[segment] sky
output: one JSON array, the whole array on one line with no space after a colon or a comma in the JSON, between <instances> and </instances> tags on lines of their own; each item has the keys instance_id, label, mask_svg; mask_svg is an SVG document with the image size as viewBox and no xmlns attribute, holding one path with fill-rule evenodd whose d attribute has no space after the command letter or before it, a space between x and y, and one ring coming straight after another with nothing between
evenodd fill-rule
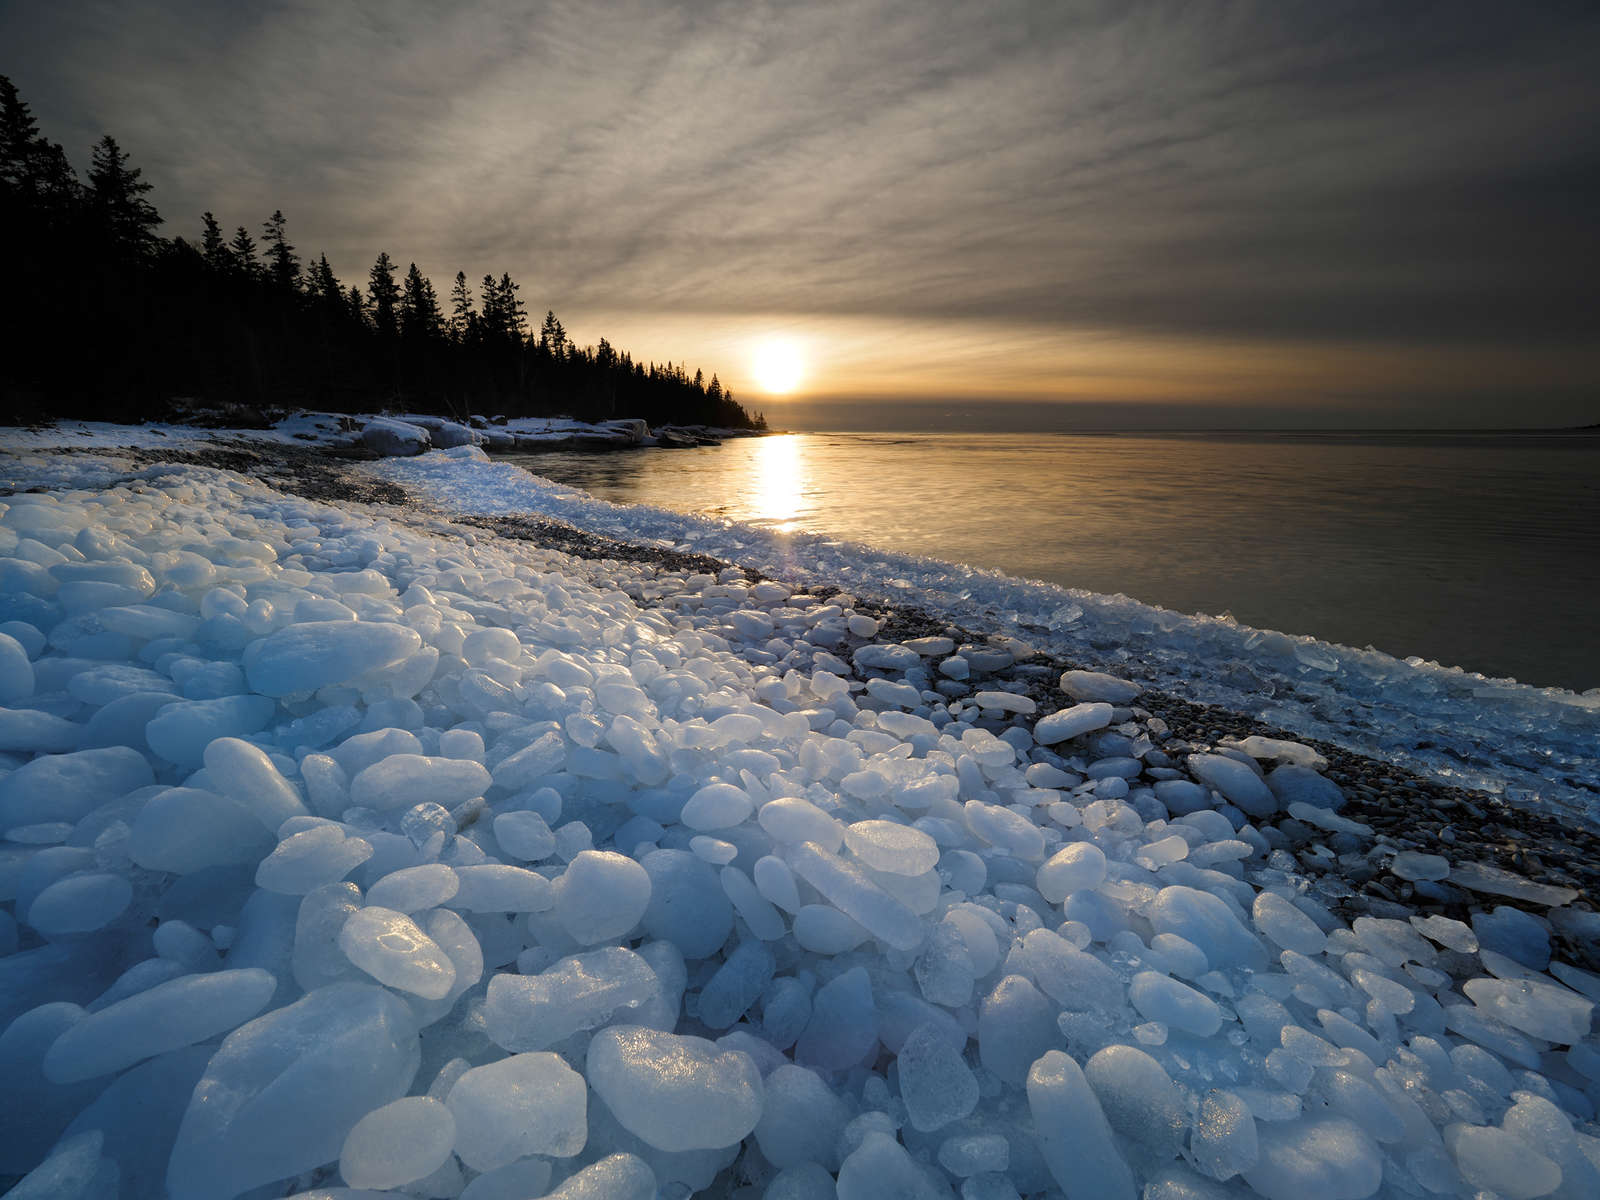
<instances>
[{"instance_id":1,"label":"sky","mask_svg":"<svg viewBox=\"0 0 1600 1200\"><path fill-rule=\"evenodd\" d=\"M1260 3L917 0L531 3L508 0L0 0L0 65L82 172L98 136L110 131L144 170L168 231L197 240L203 210L255 232L276 207L303 257L324 252L345 282L362 281L379 250L420 267L444 294L455 274L512 273L532 314L553 309L581 344L604 337L641 360L686 362L783 427L1560 426L1600 420L1600 6L1589 3L1266 0ZM797 360L792 392L771 394L781 355Z\"/></svg>"}]
</instances>

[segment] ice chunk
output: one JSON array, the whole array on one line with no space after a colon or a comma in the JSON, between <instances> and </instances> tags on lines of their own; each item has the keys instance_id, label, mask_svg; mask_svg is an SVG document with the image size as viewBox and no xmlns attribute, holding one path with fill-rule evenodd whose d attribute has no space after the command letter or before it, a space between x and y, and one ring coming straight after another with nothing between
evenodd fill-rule
<instances>
[{"instance_id":1,"label":"ice chunk","mask_svg":"<svg viewBox=\"0 0 1600 1200\"><path fill-rule=\"evenodd\" d=\"M224 794L244 804L251 809L266 828L275 831L290 817L306 815L307 811L299 796L262 749L238 738L223 737L212 741L204 748L203 757L207 772Z\"/></svg>"},{"instance_id":2,"label":"ice chunk","mask_svg":"<svg viewBox=\"0 0 1600 1200\"><path fill-rule=\"evenodd\" d=\"M837 851L843 841L843 828L837 820L809 802L798 798L780 798L763 805L757 818L764 830L778 842L790 844L814 842L827 852Z\"/></svg>"},{"instance_id":3,"label":"ice chunk","mask_svg":"<svg viewBox=\"0 0 1600 1200\"><path fill-rule=\"evenodd\" d=\"M1080 950L1065 938L1049 930L1035 929L1026 934L1022 941L1023 962L1040 989L1070 1011L1096 1011L1107 1016L1120 1013L1124 1006L1124 987L1116 972L1093 956Z\"/></svg>"},{"instance_id":4,"label":"ice chunk","mask_svg":"<svg viewBox=\"0 0 1600 1200\"><path fill-rule=\"evenodd\" d=\"M968 1116L979 1102L978 1081L960 1053L936 1027L925 1024L913 1032L902 1045L897 1056L901 1095L913 1126L921 1132L931 1132Z\"/></svg>"},{"instance_id":5,"label":"ice chunk","mask_svg":"<svg viewBox=\"0 0 1600 1200\"><path fill-rule=\"evenodd\" d=\"M643 928L653 937L673 942L688 959L704 958L721 948L733 926L732 906L715 871L692 853L678 850L657 850L649 853L639 862L651 880L650 900L642 919Z\"/></svg>"},{"instance_id":6,"label":"ice chunk","mask_svg":"<svg viewBox=\"0 0 1600 1200\"><path fill-rule=\"evenodd\" d=\"M555 852L555 839L546 819L537 812L527 811L516 811L500 814L494 818L493 827L496 839L507 854L527 862L541 862Z\"/></svg>"},{"instance_id":7,"label":"ice chunk","mask_svg":"<svg viewBox=\"0 0 1600 1200\"><path fill-rule=\"evenodd\" d=\"M54 714L32 709L0 708L0 752L57 753L74 750L84 743L87 732L85 727ZM162 705L172 702L173 696L163 695Z\"/></svg>"},{"instance_id":8,"label":"ice chunk","mask_svg":"<svg viewBox=\"0 0 1600 1200\"><path fill-rule=\"evenodd\" d=\"M412 1096L396 1100L365 1115L348 1134L340 1154L340 1173L348 1185L359 1188L382 1189L395 1188L429 1176L449 1159L456 1139L456 1118L447 1106L430 1097Z\"/></svg>"},{"instance_id":9,"label":"ice chunk","mask_svg":"<svg viewBox=\"0 0 1600 1200\"><path fill-rule=\"evenodd\" d=\"M899 950L912 950L919 946L924 935L923 925L917 915L855 867L813 843L807 841L791 850L791 862L796 874L814 887L831 903L876 937Z\"/></svg>"},{"instance_id":10,"label":"ice chunk","mask_svg":"<svg viewBox=\"0 0 1600 1200\"><path fill-rule=\"evenodd\" d=\"M1108 674L1083 670L1069 670L1060 677L1060 689L1074 699L1083 702L1104 702L1114 705L1127 705L1143 691L1141 685Z\"/></svg>"},{"instance_id":11,"label":"ice chunk","mask_svg":"<svg viewBox=\"0 0 1600 1200\"><path fill-rule=\"evenodd\" d=\"M530 1155L572 1157L582 1150L588 1139L587 1109L588 1091L583 1078L555 1053L522 1053L465 1071L450 1090L445 1101L456 1124L455 1151L467 1167L480 1171L493 1170Z\"/></svg>"},{"instance_id":12,"label":"ice chunk","mask_svg":"<svg viewBox=\"0 0 1600 1200\"><path fill-rule=\"evenodd\" d=\"M127 850L134 862L148 870L187 874L210 867L255 863L272 849L272 839L251 810L241 803L209 791L191 788L170 788L152 797L135 817Z\"/></svg>"},{"instance_id":13,"label":"ice chunk","mask_svg":"<svg viewBox=\"0 0 1600 1200\"><path fill-rule=\"evenodd\" d=\"M1477 978L1466 982L1461 989L1485 1013L1531 1036L1562 1045L1571 1045L1582 1041L1589 1034L1594 1004L1566 988L1544 979L1501 979Z\"/></svg>"},{"instance_id":14,"label":"ice chunk","mask_svg":"<svg viewBox=\"0 0 1600 1200\"><path fill-rule=\"evenodd\" d=\"M1132 1173L1118 1151L1114 1135L1096 1096L1078 1063L1060 1050L1050 1050L1033 1063L1026 1077L1027 1094L1040 1151L1050 1172L1069 1200L1134 1200L1136 1193Z\"/></svg>"},{"instance_id":15,"label":"ice chunk","mask_svg":"<svg viewBox=\"0 0 1600 1200\"><path fill-rule=\"evenodd\" d=\"M1130 983L1129 996L1133 1004L1146 1019L1202 1037L1210 1037L1221 1027L1222 1018L1216 1003L1199 991L1171 978L1152 971L1144 971L1136 974Z\"/></svg>"},{"instance_id":16,"label":"ice chunk","mask_svg":"<svg viewBox=\"0 0 1600 1200\"><path fill-rule=\"evenodd\" d=\"M982 1065L1008 1083L1021 1084L1027 1077L1030 1065L1059 1040L1054 1008L1030 981L1018 975L1009 975L1001 979L980 1007L977 1034Z\"/></svg>"},{"instance_id":17,"label":"ice chunk","mask_svg":"<svg viewBox=\"0 0 1600 1200\"><path fill-rule=\"evenodd\" d=\"M1047 901L1058 904L1075 892L1098 887L1105 880L1107 859L1104 852L1092 843L1080 842L1068 845L1052 857L1038 869L1035 880L1037 888Z\"/></svg>"},{"instance_id":18,"label":"ice chunk","mask_svg":"<svg viewBox=\"0 0 1600 1200\"><path fill-rule=\"evenodd\" d=\"M275 701L264 696L238 695L208 700L176 701L163 707L146 725L145 737L153 753L181 767L199 767L208 744L219 738L234 738L259 731L269 723L277 707Z\"/></svg>"},{"instance_id":19,"label":"ice chunk","mask_svg":"<svg viewBox=\"0 0 1600 1200\"><path fill-rule=\"evenodd\" d=\"M850 917L827 905L803 905L795 916L793 932L800 946L811 953L831 956L849 952L870 937L870 933Z\"/></svg>"},{"instance_id":20,"label":"ice chunk","mask_svg":"<svg viewBox=\"0 0 1600 1200\"><path fill-rule=\"evenodd\" d=\"M1472 953L1478 949L1478 940L1471 927L1460 921L1437 915L1431 915L1425 918L1411 916L1410 923L1424 936L1452 950L1464 953Z\"/></svg>"},{"instance_id":21,"label":"ice chunk","mask_svg":"<svg viewBox=\"0 0 1600 1200\"><path fill-rule=\"evenodd\" d=\"M1399 878L1411 881L1439 881L1447 878L1450 871L1449 861L1443 857L1409 850L1397 853L1391 865L1391 871Z\"/></svg>"},{"instance_id":22,"label":"ice chunk","mask_svg":"<svg viewBox=\"0 0 1600 1200\"><path fill-rule=\"evenodd\" d=\"M1449 881L1452 885L1487 894L1499 895L1532 903L1552 907L1567 904L1578 897L1578 891L1568 887L1536 883L1514 873L1490 864L1480 863L1457 863L1452 866Z\"/></svg>"},{"instance_id":23,"label":"ice chunk","mask_svg":"<svg viewBox=\"0 0 1600 1200\"><path fill-rule=\"evenodd\" d=\"M902 876L920 876L937 865L940 853L937 843L925 832L900 823L884 820L869 820L855 823L845 830L845 842L854 856L871 869Z\"/></svg>"},{"instance_id":24,"label":"ice chunk","mask_svg":"<svg viewBox=\"0 0 1600 1200\"><path fill-rule=\"evenodd\" d=\"M1089 732L1105 728L1111 724L1113 715L1112 705L1104 702L1081 703L1048 715L1038 720L1033 729L1034 740L1041 745L1054 745Z\"/></svg>"},{"instance_id":25,"label":"ice chunk","mask_svg":"<svg viewBox=\"0 0 1600 1200\"><path fill-rule=\"evenodd\" d=\"M1284 765L1276 768L1266 776L1265 781L1281 808L1286 809L1292 804L1301 803L1323 809L1338 809L1344 802L1343 792L1337 785L1316 771L1304 766Z\"/></svg>"},{"instance_id":26,"label":"ice chunk","mask_svg":"<svg viewBox=\"0 0 1600 1200\"><path fill-rule=\"evenodd\" d=\"M756 937L769 941L780 939L788 932L787 924L774 906L761 893L757 887L744 872L733 866L724 866L719 875L725 894Z\"/></svg>"},{"instance_id":27,"label":"ice chunk","mask_svg":"<svg viewBox=\"0 0 1600 1200\"><path fill-rule=\"evenodd\" d=\"M556 883L554 911L563 928L579 945L590 945L623 937L637 925L649 904L652 885L646 870L635 861L613 851L592 851L579 852Z\"/></svg>"},{"instance_id":28,"label":"ice chunk","mask_svg":"<svg viewBox=\"0 0 1600 1200\"><path fill-rule=\"evenodd\" d=\"M537 1157L530 1157L478 1175L462 1191L460 1200L526 1200L530 1197L544 1196L548 1191L552 1170L549 1160Z\"/></svg>"},{"instance_id":29,"label":"ice chunk","mask_svg":"<svg viewBox=\"0 0 1600 1200\"><path fill-rule=\"evenodd\" d=\"M286 838L260 863L255 876L257 885L270 891L293 895L303 895L326 884L336 882L373 855L373 845L363 838L347 836L341 827L329 824L315 826Z\"/></svg>"},{"instance_id":30,"label":"ice chunk","mask_svg":"<svg viewBox=\"0 0 1600 1200\"><path fill-rule=\"evenodd\" d=\"M1382 1157L1376 1145L1353 1122L1341 1117L1310 1117L1299 1121L1265 1122L1258 1128L1259 1156L1255 1165L1242 1172L1247 1183L1268 1200L1307 1200L1311 1197L1328 1200L1362 1200L1376 1193L1382 1181Z\"/></svg>"},{"instance_id":31,"label":"ice chunk","mask_svg":"<svg viewBox=\"0 0 1600 1200\"><path fill-rule=\"evenodd\" d=\"M788 1063L776 1067L765 1079L765 1094L761 1118L754 1130L755 1138L768 1161L781 1169L814 1161L830 1168L837 1162L836 1147L851 1114L844 1102L817 1074L803 1067Z\"/></svg>"},{"instance_id":32,"label":"ice chunk","mask_svg":"<svg viewBox=\"0 0 1600 1200\"><path fill-rule=\"evenodd\" d=\"M455 981L454 963L408 916L389 909L370 906L356 911L345 921L338 935L338 944L352 963L385 985L429 999L441 999L449 993Z\"/></svg>"},{"instance_id":33,"label":"ice chunk","mask_svg":"<svg viewBox=\"0 0 1600 1200\"><path fill-rule=\"evenodd\" d=\"M206 1040L240 1025L262 1009L273 994L277 981L268 971L254 968L184 976L146 989L85 1017L58 1038L44 1058L44 1074L55 1083L70 1083L106 1075L153 1056Z\"/></svg>"},{"instance_id":34,"label":"ice chunk","mask_svg":"<svg viewBox=\"0 0 1600 1200\"><path fill-rule=\"evenodd\" d=\"M1254 925L1277 946L1309 956L1319 955L1326 946L1327 936L1312 920L1287 900L1273 892L1263 891L1256 898L1252 910Z\"/></svg>"},{"instance_id":35,"label":"ice chunk","mask_svg":"<svg viewBox=\"0 0 1600 1200\"><path fill-rule=\"evenodd\" d=\"M329 685L341 684L393 664L417 652L423 643L417 632L404 625L365 621L318 621L290 625L254 642L246 649L243 662L250 688L263 696L279 697L312 692Z\"/></svg>"},{"instance_id":36,"label":"ice chunk","mask_svg":"<svg viewBox=\"0 0 1600 1200\"><path fill-rule=\"evenodd\" d=\"M1211 754L1190 754L1187 759L1188 770L1199 780L1220 792L1225 798L1252 817L1267 817L1279 810L1279 800L1259 775L1247 765L1227 756Z\"/></svg>"},{"instance_id":37,"label":"ice chunk","mask_svg":"<svg viewBox=\"0 0 1600 1200\"><path fill-rule=\"evenodd\" d=\"M1473 913L1471 921L1473 930L1482 948L1501 954L1535 971L1543 971L1550 962L1550 945L1548 927L1535 916L1508 906L1498 906L1490 913Z\"/></svg>"},{"instance_id":38,"label":"ice chunk","mask_svg":"<svg viewBox=\"0 0 1600 1200\"><path fill-rule=\"evenodd\" d=\"M1043 857L1045 842L1043 831L1026 816L1009 808L970 799L964 807L963 816L967 828L986 843L1011 856L1026 862L1034 862Z\"/></svg>"},{"instance_id":39,"label":"ice chunk","mask_svg":"<svg viewBox=\"0 0 1600 1200\"><path fill-rule=\"evenodd\" d=\"M1250 967L1259 965L1265 957L1261 945L1243 926L1228 905L1217 896L1187 886L1173 885L1162 889L1149 904L1147 915L1155 931L1173 933L1186 939L1202 951L1213 968Z\"/></svg>"},{"instance_id":40,"label":"ice chunk","mask_svg":"<svg viewBox=\"0 0 1600 1200\"><path fill-rule=\"evenodd\" d=\"M32 694L35 686L35 672L27 652L19 642L8 633L0 632L0 704L10 706Z\"/></svg>"},{"instance_id":41,"label":"ice chunk","mask_svg":"<svg viewBox=\"0 0 1600 1200\"><path fill-rule=\"evenodd\" d=\"M1241 1097L1229 1091L1213 1090L1202 1098L1191 1139L1191 1148L1196 1165L1215 1179L1226 1180L1253 1167L1259 1159L1260 1151L1255 1121L1248 1106Z\"/></svg>"},{"instance_id":42,"label":"ice chunk","mask_svg":"<svg viewBox=\"0 0 1600 1200\"><path fill-rule=\"evenodd\" d=\"M60 879L46 887L27 909L26 922L47 939L70 934L85 933L100 929L112 923L128 908L133 896L132 886L123 876L100 872L91 872Z\"/></svg>"},{"instance_id":43,"label":"ice chunk","mask_svg":"<svg viewBox=\"0 0 1600 1200\"><path fill-rule=\"evenodd\" d=\"M867 1134L841 1165L837 1182L837 1200L881 1200L885 1197L894 1197L898 1200L941 1200L945 1193L922 1171L905 1150L885 1132L873 1131Z\"/></svg>"},{"instance_id":44,"label":"ice chunk","mask_svg":"<svg viewBox=\"0 0 1600 1200\"><path fill-rule=\"evenodd\" d=\"M372 885L366 896L367 904L407 914L438 906L451 900L459 891L459 878L451 867L438 863L427 863L389 873Z\"/></svg>"},{"instance_id":45,"label":"ice chunk","mask_svg":"<svg viewBox=\"0 0 1600 1200\"><path fill-rule=\"evenodd\" d=\"M490 980L484 1008L488 1034L495 1043L510 1051L543 1050L579 1031L600 1026L622 1009L640 1007L657 994L660 984L648 963L635 952L619 947L607 947L564 958L534 977L497 974Z\"/></svg>"},{"instance_id":46,"label":"ice chunk","mask_svg":"<svg viewBox=\"0 0 1600 1200\"><path fill-rule=\"evenodd\" d=\"M449 902L449 907L474 912L542 912L552 907L555 902L554 887L548 879L532 871L501 864L489 863L457 867L458 891Z\"/></svg>"},{"instance_id":47,"label":"ice chunk","mask_svg":"<svg viewBox=\"0 0 1600 1200\"><path fill-rule=\"evenodd\" d=\"M734 1025L760 996L773 976L777 964L772 951L760 941L742 943L724 962L701 990L699 1016L702 1023L712 1030L726 1029Z\"/></svg>"},{"instance_id":48,"label":"ice chunk","mask_svg":"<svg viewBox=\"0 0 1600 1200\"><path fill-rule=\"evenodd\" d=\"M697 830L719 830L740 824L750 816L754 808L750 795L741 788L725 783L712 783L701 788L693 794L683 808L681 820L684 825Z\"/></svg>"},{"instance_id":49,"label":"ice chunk","mask_svg":"<svg viewBox=\"0 0 1600 1200\"><path fill-rule=\"evenodd\" d=\"M753 1058L739 1050L722 1050L702 1038L672 1034L638 1026L618 1026L601 1031L590 1043L586 1068L591 1085L623 1127L655 1148L671 1152L719 1148L736 1144L754 1129L761 1116L765 1088Z\"/></svg>"},{"instance_id":50,"label":"ice chunk","mask_svg":"<svg viewBox=\"0 0 1600 1200\"><path fill-rule=\"evenodd\" d=\"M1529 1200L1553 1192L1562 1182L1561 1168L1525 1141L1502 1129L1458 1123L1447 1126L1443 1132L1445 1143L1462 1175L1472 1187L1491 1192L1508 1200Z\"/></svg>"},{"instance_id":51,"label":"ice chunk","mask_svg":"<svg viewBox=\"0 0 1600 1200\"><path fill-rule=\"evenodd\" d=\"M77 822L100 805L154 782L153 771L143 755L131 748L118 746L37 757L0 778L0 829L62 821Z\"/></svg>"},{"instance_id":52,"label":"ice chunk","mask_svg":"<svg viewBox=\"0 0 1600 1200\"><path fill-rule=\"evenodd\" d=\"M268 1013L231 1033L209 1063L180 1126L168 1170L167 1185L174 1200L211 1200L235 1195L337 1159L349 1130L370 1111L405 1095L421 1061L415 1020L404 1001L377 986L339 982L314 991L293 1004Z\"/></svg>"},{"instance_id":53,"label":"ice chunk","mask_svg":"<svg viewBox=\"0 0 1600 1200\"><path fill-rule=\"evenodd\" d=\"M481 763L468 759L456 759L408 754L393 754L367 767L350 781L350 795L353 803L386 812L431 802L450 809L485 793L492 782L490 773Z\"/></svg>"},{"instance_id":54,"label":"ice chunk","mask_svg":"<svg viewBox=\"0 0 1600 1200\"><path fill-rule=\"evenodd\" d=\"M1127 1139L1141 1143L1164 1160L1178 1155L1187 1123L1183 1098L1164 1067L1146 1052L1127 1045L1111 1045L1097 1052L1084 1064L1084 1072L1112 1128Z\"/></svg>"},{"instance_id":55,"label":"ice chunk","mask_svg":"<svg viewBox=\"0 0 1600 1200\"><path fill-rule=\"evenodd\" d=\"M576 1173L548 1195L545 1200L654 1200L658 1193L655 1173L646 1162L631 1153L613 1154Z\"/></svg>"},{"instance_id":56,"label":"ice chunk","mask_svg":"<svg viewBox=\"0 0 1600 1200\"><path fill-rule=\"evenodd\" d=\"M862 967L853 967L821 987L813 999L811 1017L797 1044L795 1056L798 1062L824 1070L839 1070L855 1065L867 1056L877 1044L878 1018L869 977Z\"/></svg>"}]
</instances>

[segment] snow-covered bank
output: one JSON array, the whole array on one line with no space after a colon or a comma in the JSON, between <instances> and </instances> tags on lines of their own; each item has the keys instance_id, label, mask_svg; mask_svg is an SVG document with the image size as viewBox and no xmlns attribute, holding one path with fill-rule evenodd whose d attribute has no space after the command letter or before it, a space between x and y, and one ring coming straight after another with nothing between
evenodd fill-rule
<instances>
[{"instance_id":1,"label":"snow-covered bank","mask_svg":"<svg viewBox=\"0 0 1600 1200\"><path fill-rule=\"evenodd\" d=\"M91 485L0 499L0 898L0 1057L9 1091L0 1119L0 1173L23 1174L22 1196L268 1196L336 1186L429 1197L773 1197L1137 1197L1593 1196L1600 1188L1600 1052L1590 1027L1600 979L1550 957L1550 927L1596 932L1570 892L1522 888L1522 909L1484 902L1470 924L1424 912L1454 881L1518 889L1462 862L1385 847L1340 814L1317 753L1293 742L1182 746L1140 706L1143 665L1046 681L1055 702L1042 709L1013 674L1003 643L885 642L875 617L792 586L838 560L837 583L872 585L869 554L595 503L462 449L372 467L455 511L503 511L521 496L590 528L760 563L776 580L655 563L576 558L406 509L316 503L227 472L81 456L8 460L11 482ZM1333 856L1352 867L1381 860L1415 886L1416 915L1345 918L1303 862ZM976 614L1030 585L881 559L876 584L895 596L926 572L933 603ZM1094 600L1085 647L1109 662L1122 601ZM1185 625L1167 639L1200 661ZM997 617L1026 633L1023 608ZM1137 645L1160 641L1126 619Z\"/></svg>"},{"instance_id":2,"label":"snow-covered bank","mask_svg":"<svg viewBox=\"0 0 1600 1200\"><path fill-rule=\"evenodd\" d=\"M1041 584L947 562L909 557L809 534L786 534L651 508L610 504L503 464L475 464L433 457L383 463L379 471L448 511L472 513L543 513L618 537L676 546L726 559L796 583L831 583L854 592L920 608L975 627L1013 636L1055 655L1138 678L1187 697L1258 717L1271 724L1387 758L1447 782L1503 794L1514 803L1538 805L1600 825L1600 689L1580 695L1560 689L1531 687L1422 662L1152 607L1130 599Z\"/></svg>"}]
</instances>

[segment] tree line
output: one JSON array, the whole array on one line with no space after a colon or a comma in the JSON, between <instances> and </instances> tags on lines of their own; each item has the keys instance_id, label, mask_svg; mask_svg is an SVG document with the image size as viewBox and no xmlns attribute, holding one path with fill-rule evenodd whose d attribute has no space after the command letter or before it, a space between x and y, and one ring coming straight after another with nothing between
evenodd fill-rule
<instances>
[{"instance_id":1,"label":"tree line","mask_svg":"<svg viewBox=\"0 0 1600 1200\"><path fill-rule=\"evenodd\" d=\"M16 424L57 416L124 421L165 418L194 407L255 411L300 406L343 412L395 409L451 415L638 417L655 424L704 424L741 428L762 426L719 381L675 363L641 363L602 338L596 347L574 345L552 310L533 329L517 282L507 273L484 275L476 287L459 271L444 299L413 262L404 270L385 252L378 255L363 284L340 281L324 254L302 261L281 211L275 210L256 234L241 224L229 235L211 212L202 214L197 241L158 235L161 218L147 197L152 187L109 134L94 146L87 177L80 181L61 146L44 138L12 82L0 75L0 252L11 269L10 287L0 290L0 314L8 349L0 357L0 422Z\"/></svg>"}]
</instances>

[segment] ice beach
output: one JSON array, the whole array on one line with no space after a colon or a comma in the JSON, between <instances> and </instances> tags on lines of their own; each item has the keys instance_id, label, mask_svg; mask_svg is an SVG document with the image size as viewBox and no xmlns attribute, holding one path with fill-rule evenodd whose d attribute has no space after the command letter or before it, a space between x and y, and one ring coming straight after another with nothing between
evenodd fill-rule
<instances>
[{"instance_id":1,"label":"ice beach","mask_svg":"<svg viewBox=\"0 0 1600 1200\"><path fill-rule=\"evenodd\" d=\"M0 1175L19 1197L733 1197L1130 1199L1600 1196L1600 1047L1593 1032L1595 916L1586 883L1495 860L1461 811L1412 840L1351 786L1330 744L1353 746L1442 780L1589 817L1596 777L1594 697L1548 693L919 560L598 501L489 461L475 442L350 469L403 490L411 504L312 500L231 470L131 458L91 429L79 455L50 454L50 435L6 434L0 521L0 1018ZM1169 690L1271 722L1289 737L1179 727ZM935 625L911 630L893 609L914 603Z\"/></svg>"}]
</instances>

